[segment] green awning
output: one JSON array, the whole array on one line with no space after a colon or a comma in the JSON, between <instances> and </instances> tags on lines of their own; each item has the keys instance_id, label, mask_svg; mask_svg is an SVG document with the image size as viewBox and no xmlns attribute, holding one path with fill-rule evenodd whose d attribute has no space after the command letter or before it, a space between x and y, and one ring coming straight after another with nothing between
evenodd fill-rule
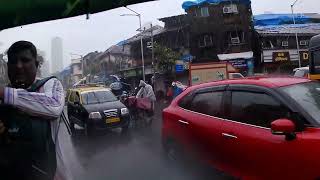
<instances>
[{"instance_id":1,"label":"green awning","mask_svg":"<svg viewBox=\"0 0 320 180\"><path fill-rule=\"evenodd\" d=\"M152 0L0 0L0 30L28 24L71 17L80 15L97 13L100 12L120 7L138 3L146 2Z\"/></svg>"}]
</instances>

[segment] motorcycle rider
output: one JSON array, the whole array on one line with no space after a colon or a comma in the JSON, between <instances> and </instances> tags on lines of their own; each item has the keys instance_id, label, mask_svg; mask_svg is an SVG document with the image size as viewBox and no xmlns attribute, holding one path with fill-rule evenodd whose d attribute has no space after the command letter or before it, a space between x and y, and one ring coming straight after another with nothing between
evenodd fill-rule
<instances>
[{"instance_id":1,"label":"motorcycle rider","mask_svg":"<svg viewBox=\"0 0 320 180\"><path fill-rule=\"evenodd\" d=\"M154 111L154 102L156 101L156 97L154 92L152 86L148 84L142 80L140 80L140 84L139 85L140 89L136 96L136 98L146 98L151 101L151 108L152 108L151 110L153 114Z\"/></svg>"}]
</instances>

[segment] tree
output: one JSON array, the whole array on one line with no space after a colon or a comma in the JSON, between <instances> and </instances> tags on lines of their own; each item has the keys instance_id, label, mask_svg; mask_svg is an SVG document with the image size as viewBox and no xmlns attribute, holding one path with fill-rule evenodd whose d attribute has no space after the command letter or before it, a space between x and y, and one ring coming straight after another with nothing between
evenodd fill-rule
<instances>
[{"instance_id":1,"label":"tree","mask_svg":"<svg viewBox=\"0 0 320 180\"><path fill-rule=\"evenodd\" d=\"M178 53L167 47L156 44L155 45L155 49L154 54L155 52L155 57L157 61L156 65L157 69L166 73L172 73L172 68L174 64L175 66L175 61L179 59L179 53Z\"/></svg>"}]
</instances>

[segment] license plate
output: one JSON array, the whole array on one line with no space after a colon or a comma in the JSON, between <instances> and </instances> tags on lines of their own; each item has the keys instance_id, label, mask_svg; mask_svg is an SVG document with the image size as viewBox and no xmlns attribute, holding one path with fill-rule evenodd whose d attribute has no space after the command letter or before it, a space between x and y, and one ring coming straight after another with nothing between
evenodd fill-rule
<instances>
[{"instance_id":1,"label":"license plate","mask_svg":"<svg viewBox=\"0 0 320 180\"><path fill-rule=\"evenodd\" d=\"M120 118L107 118L106 121L107 124L112 123L120 122Z\"/></svg>"}]
</instances>

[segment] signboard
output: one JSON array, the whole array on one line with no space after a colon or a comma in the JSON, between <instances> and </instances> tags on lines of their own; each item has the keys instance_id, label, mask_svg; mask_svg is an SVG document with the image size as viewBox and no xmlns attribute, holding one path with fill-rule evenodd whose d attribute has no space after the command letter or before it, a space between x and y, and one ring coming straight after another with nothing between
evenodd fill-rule
<instances>
[{"instance_id":1,"label":"signboard","mask_svg":"<svg viewBox=\"0 0 320 180\"><path fill-rule=\"evenodd\" d=\"M176 63L175 68L176 73L180 73L184 71L184 65L182 64L177 64Z\"/></svg>"},{"instance_id":2,"label":"signboard","mask_svg":"<svg viewBox=\"0 0 320 180\"><path fill-rule=\"evenodd\" d=\"M229 60L228 62L232 64L233 67L238 68L246 68L247 66L247 61L244 59L239 59L235 60Z\"/></svg>"},{"instance_id":3,"label":"signboard","mask_svg":"<svg viewBox=\"0 0 320 180\"><path fill-rule=\"evenodd\" d=\"M300 60L303 61L309 61L309 52L307 51L301 51L299 52L300 54Z\"/></svg>"},{"instance_id":4,"label":"signboard","mask_svg":"<svg viewBox=\"0 0 320 180\"><path fill-rule=\"evenodd\" d=\"M186 62L181 60L177 60L176 63L175 67L175 71L176 73L180 73L184 72L184 71L189 69L189 62Z\"/></svg>"},{"instance_id":5,"label":"signboard","mask_svg":"<svg viewBox=\"0 0 320 180\"><path fill-rule=\"evenodd\" d=\"M228 78L228 64L226 63L210 63L206 64L190 64L189 73L189 84L191 85L195 85L203 83L208 82L226 79Z\"/></svg>"},{"instance_id":6,"label":"signboard","mask_svg":"<svg viewBox=\"0 0 320 180\"><path fill-rule=\"evenodd\" d=\"M273 52L273 62L285 62L290 61L290 56L289 52Z\"/></svg>"}]
</instances>

